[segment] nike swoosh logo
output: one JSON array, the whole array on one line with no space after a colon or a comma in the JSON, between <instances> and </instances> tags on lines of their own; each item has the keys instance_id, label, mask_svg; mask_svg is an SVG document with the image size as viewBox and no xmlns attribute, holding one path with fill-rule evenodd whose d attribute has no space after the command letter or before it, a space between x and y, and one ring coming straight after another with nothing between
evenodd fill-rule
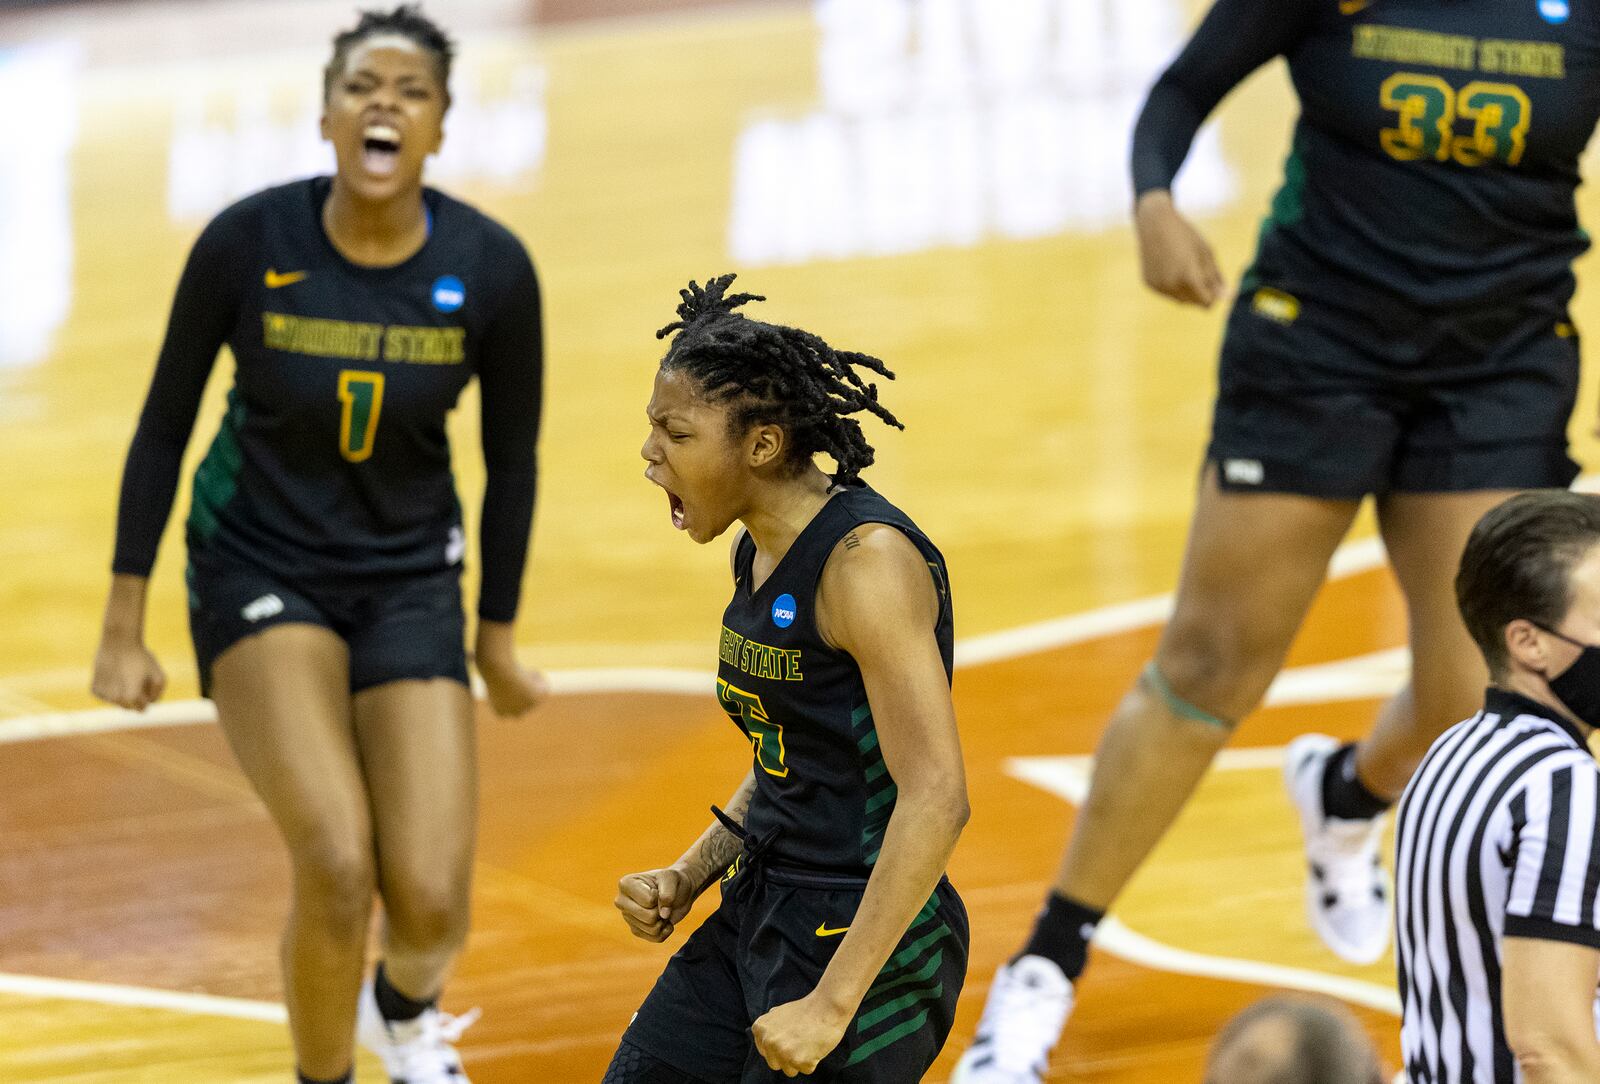
<instances>
[{"instance_id":1,"label":"nike swoosh logo","mask_svg":"<svg viewBox=\"0 0 1600 1084\"><path fill-rule=\"evenodd\" d=\"M299 282L308 277L308 272L300 271L281 274L270 268L265 273L265 284L268 289L276 289Z\"/></svg>"},{"instance_id":2,"label":"nike swoosh logo","mask_svg":"<svg viewBox=\"0 0 1600 1084\"><path fill-rule=\"evenodd\" d=\"M842 934L847 931L850 927L845 927L829 929L824 922L815 930L815 935L820 938L833 936Z\"/></svg>"},{"instance_id":3,"label":"nike swoosh logo","mask_svg":"<svg viewBox=\"0 0 1600 1084\"><path fill-rule=\"evenodd\" d=\"M1374 0L1339 0L1339 9L1341 14L1347 16L1355 14L1370 6Z\"/></svg>"}]
</instances>

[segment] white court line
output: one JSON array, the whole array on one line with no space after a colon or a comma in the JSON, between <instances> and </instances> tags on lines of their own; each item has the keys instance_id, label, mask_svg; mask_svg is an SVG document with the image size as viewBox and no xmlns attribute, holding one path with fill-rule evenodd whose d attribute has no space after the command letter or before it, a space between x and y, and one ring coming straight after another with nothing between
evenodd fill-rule
<instances>
[{"instance_id":1,"label":"white court line","mask_svg":"<svg viewBox=\"0 0 1600 1084\"><path fill-rule=\"evenodd\" d=\"M1161 624L1171 615L1174 598L1169 593L961 640L955 646L955 665L959 668L1006 660ZM209 700L193 699L155 704L143 714L110 707L69 712L45 712L0 719L0 744L162 726L194 725L216 722L215 708ZM547 672L554 695L606 693L638 693L708 695L715 687L715 674L695 670L664 668L589 668ZM1381 567L1385 555L1380 541L1374 537L1342 545L1330 563L1329 579L1338 579ZM484 689L474 674L474 690L481 698Z\"/></svg>"},{"instance_id":2,"label":"white court line","mask_svg":"<svg viewBox=\"0 0 1600 1084\"><path fill-rule=\"evenodd\" d=\"M109 1005L167 1010L194 1015L216 1016L281 1024L287 1021L286 1008L277 1003L112 984L4 974L0 974L0 993L29 997L77 1001Z\"/></svg>"},{"instance_id":3,"label":"white court line","mask_svg":"<svg viewBox=\"0 0 1600 1084\"><path fill-rule=\"evenodd\" d=\"M1280 674L1268 692L1266 703L1271 706L1386 697L1399 689L1405 679L1410 656L1403 647L1351 659L1290 669ZM212 723L216 717L213 703L200 699L157 703L141 714L111 707L73 712L46 712L0 720L0 745L50 738L158 727ZM710 696L715 687L714 674L684 669L593 669L548 672L553 694L640 693ZM973 659L961 660L958 644L957 665L976 665ZM1063 626L1058 624L1047 635L1064 636ZM475 691L482 697L481 682L474 676Z\"/></svg>"},{"instance_id":4,"label":"white court line","mask_svg":"<svg viewBox=\"0 0 1600 1084\"><path fill-rule=\"evenodd\" d=\"M215 704L203 698L156 703L142 713L116 708L104 708L65 712L50 712L0 719L0 745L41 739L170 726L206 724L216 722ZM707 672L666 668L594 668L546 672L554 695L609 693L647 693L693 695L714 695L715 676ZM481 698L485 692L480 678L473 674L474 693Z\"/></svg>"},{"instance_id":5,"label":"white court line","mask_svg":"<svg viewBox=\"0 0 1600 1084\"><path fill-rule=\"evenodd\" d=\"M1322 992L1395 1012L1393 992L1369 983L1295 969L1193 953L1155 942L1108 918L1096 938L1108 951L1151 968ZM963 667L1009 659L1159 624L1171 616L1173 595L1165 594L963 640L956 645L956 666ZM0 992L276 1022L287 1019L282 1005L134 987L0 974ZM0 720L0 744L106 731L214 722L214 706L205 699L156 704L142 714L115 709L45 713ZM637 692L702 695L714 688L714 676L697 670L596 668L549 672L554 695ZM1286 671L1269 693L1269 703L1312 702L1319 689L1326 698L1337 697L1340 679L1379 682L1378 669L1394 670L1397 655L1391 651L1344 662ZM1377 568L1385 561L1381 541L1373 537L1341 546L1330 563L1329 579L1338 579ZM1270 750L1224 750L1218 765L1276 763L1282 751ZM1577 488L1600 490L1599 475L1581 480ZM1021 758L1008 762L1008 771L1023 762L1051 758ZM1087 757L1083 762L1080 772L1086 792Z\"/></svg>"},{"instance_id":6,"label":"white court line","mask_svg":"<svg viewBox=\"0 0 1600 1084\"><path fill-rule=\"evenodd\" d=\"M1114 955L1155 970L1323 994L1399 1017L1403 1011L1396 989L1369 982L1305 969L1192 952L1161 943L1132 930L1113 917L1106 917L1097 929L1093 943Z\"/></svg>"},{"instance_id":7,"label":"white court line","mask_svg":"<svg viewBox=\"0 0 1600 1084\"><path fill-rule=\"evenodd\" d=\"M1283 965L1193 952L1162 943L1135 931L1111 916L1100 924L1094 939L1096 945L1124 959L1157 970L1323 994L1399 1016L1401 1007L1396 989L1364 980ZM1087 794L1093 758L1086 756L1010 758L1004 763L1007 773L1080 807ZM1223 750L1214 762L1213 771L1279 769L1285 752L1281 747Z\"/></svg>"}]
</instances>

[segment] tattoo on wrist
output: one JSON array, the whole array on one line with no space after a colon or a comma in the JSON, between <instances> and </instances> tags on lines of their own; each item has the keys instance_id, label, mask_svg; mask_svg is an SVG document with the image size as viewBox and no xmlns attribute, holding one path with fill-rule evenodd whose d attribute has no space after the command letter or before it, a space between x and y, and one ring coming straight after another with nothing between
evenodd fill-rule
<instances>
[{"instance_id":1,"label":"tattoo on wrist","mask_svg":"<svg viewBox=\"0 0 1600 1084\"><path fill-rule=\"evenodd\" d=\"M700 845L697 857L706 871L704 882L698 888L703 891L721 878L728 867L735 861L741 850L741 841L729 831L720 827Z\"/></svg>"}]
</instances>

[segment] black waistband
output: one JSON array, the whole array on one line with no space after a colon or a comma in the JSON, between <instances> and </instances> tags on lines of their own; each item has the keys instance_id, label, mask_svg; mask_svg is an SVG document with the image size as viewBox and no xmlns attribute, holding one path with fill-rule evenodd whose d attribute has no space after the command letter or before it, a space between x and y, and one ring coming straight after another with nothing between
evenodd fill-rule
<instances>
[{"instance_id":1,"label":"black waistband","mask_svg":"<svg viewBox=\"0 0 1600 1084\"><path fill-rule=\"evenodd\" d=\"M869 875L791 865L769 859L759 867L763 877L775 884L794 887L858 890L863 890L868 883Z\"/></svg>"},{"instance_id":2,"label":"black waistband","mask_svg":"<svg viewBox=\"0 0 1600 1084\"><path fill-rule=\"evenodd\" d=\"M758 837L751 833L714 804L710 810L720 823L741 841L743 852L725 880L737 876L737 883L754 884L758 875L776 884L798 887L847 889L862 890L867 884L869 873L804 866L781 861L770 853L782 834L782 826L776 827Z\"/></svg>"}]
</instances>

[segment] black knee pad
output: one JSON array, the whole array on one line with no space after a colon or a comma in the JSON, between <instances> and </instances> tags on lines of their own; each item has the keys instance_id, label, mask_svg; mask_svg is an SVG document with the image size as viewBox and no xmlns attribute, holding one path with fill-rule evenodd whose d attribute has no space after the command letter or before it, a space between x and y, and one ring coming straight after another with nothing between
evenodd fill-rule
<instances>
[{"instance_id":1,"label":"black knee pad","mask_svg":"<svg viewBox=\"0 0 1600 1084\"><path fill-rule=\"evenodd\" d=\"M616 1052L604 1076L602 1084L708 1084L710 1083L677 1070L636 1045L624 1040Z\"/></svg>"}]
</instances>

